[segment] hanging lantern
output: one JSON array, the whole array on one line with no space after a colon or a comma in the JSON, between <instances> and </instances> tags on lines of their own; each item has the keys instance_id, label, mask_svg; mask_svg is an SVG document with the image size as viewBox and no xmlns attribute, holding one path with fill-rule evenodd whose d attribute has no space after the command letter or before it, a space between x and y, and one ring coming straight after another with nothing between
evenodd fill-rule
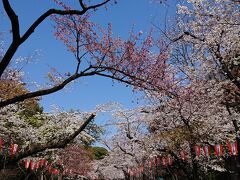
<instances>
[{"instance_id":1,"label":"hanging lantern","mask_svg":"<svg viewBox=\"0 0 240 180\"><path fill-rule=\"evenodd\" d=\"M16 153L18 149L18 144L11 144L11 154L13 157Z\"/></svg>"},{"instance_id":2,"label":"hanging lantern","mask_svg":"<svg viewBox=\"0 0 240 180\"><path fill-rule=\"evenodd\" d=\"M48 161L45 159L42 161L44 162L43 165L46 166L48 165Z\"/></svg>"},{"instance_id":3,"label":"hanging lantern","mask_svg":"<svg viewBox=\"0 0 240 180\"><path fill-rule=\"evenodd\" d=\"M133 168L129 168L128 170L128 174L131 176L134 176L134 169ZM70 175L72 172L72 170L69 170Z\"/></svg>"},{"instance_id":4,"label":"hanging lantern","mask_svg":"<svg viewBox=\"0 0 240 180\"><path fill-rule=\"evenodd\" d=\"M162 162L164 167L168 166L167 165L167 161L166 158L162 158Z\"/></svg>"},{"instance_id":5,"label":"hanging lantern","mask_svg":"<svg viewBox=\"0 0 240 180\"><path fill-rule=\"evenodd\" d=\"M234 156L237 155L238 151L237 142L230 142L232 143L228 142L228 146L230 153L230 154Z\"/></svg>"},{"instance_id":6,"label":"hanging lantern","mask_svg":"<svg viewBox=\"0 0 240 180\"><path fill-rule=\"evenodd\" d=\"M210 157L210 146L207 145L203 147L204 154L206 157Z\"/></svg>"},{"instance_id":7,"label":"hanging lantern","mask_svg":"<svg viewBox=\"0 0 240 180\"><path fill-rule=\"evenodd\" d=\"M51 171L53 175L58 175L60 172L60 170L56 169L52 169Z\"/></svg>"},{"instance_id":8,"label":"hanging lantern","mask_svg":"<svg viewBox=\"0 0 240 180\"><path fill-rule=\"evenodd\" d=\"M36 162L35 165L35 169L38 170L39 166L39 162Z\"/></svg>"},{"instance_id":9,"label":"hanging lantern","mask_svg":"<svg viewBox=\"0 0 240 180\"><path fill-rule=\"evenodd\" d=\"M180 159L184 161L186 160L186 152L184 151L180 151Z\"/></svg>"},{"instance_id":10,"label":"hanging lantern","mask_svg":"<svg viewBox=\"0 0 240 180\"><path fill-rule=\"evenodd\" d=\"M223 154L222 149L222 145L220 144L218 144L214 146L216 156L217 155L218 156L222 156Z\"/></svg>"},{"instance_id":11,"label":"hanging lantern","mask_svg":"<svg viewBox=\"0 0 240 180\"><path fill-rule=\"evenodd\" d=\"M195 145L194 148L195 154L198 158L199 157L201 153L201 149L199 145Z\"/></svg>"},{"instance_id":12,"label":"hanging lantern","mask_svg":"<svg viewBox=\"0 0 240 180\"><path fill-rule=\"evenodd\" d=\"M48 162L47 164L47 160L43 159L40 159L39 163L39 167L47 166Z\"/></svg>"},{"instance_id":13,"label":"hanging lantern","mask_svg":"<svg viewBox=\"0 0 240 180\"><path fill-rule=\"evenodd\" d=\"M44 159L40 159L39 163L40 169L43 165L44 167Z\"/></svg>"},{"instance_id":14,"label":"hanging lantern","mask_svg":"<svg viewBox=\"0 0 240 180\"><path fill-rule=\"evenodd\" d=\"M30 164L30 161L27 159L25 159L24 162L25 169L28 169Z\"/></svg>"},{"instance_id":15,"label":"hanging lantern","mask_svg":"<svg viewBox=\"0 0 240 180\"><path fill-rule=\"evenodd\" d=\"M49 164L47 167L47 168L50 174L52 172L53 168L52 169L52 164Z\"/></svg>"},{"instance_id":16,"label":"hanging lantern","mask_svg":"<svg viewBox=\"0 0 240 180\"><path fill-rule=\"evenodd\" d=\"M30 170L32 170L33 171L35 167L35 162L32 160L30 160L30 164L29 167L30 165Z\"/></svg>"}]
</instances>

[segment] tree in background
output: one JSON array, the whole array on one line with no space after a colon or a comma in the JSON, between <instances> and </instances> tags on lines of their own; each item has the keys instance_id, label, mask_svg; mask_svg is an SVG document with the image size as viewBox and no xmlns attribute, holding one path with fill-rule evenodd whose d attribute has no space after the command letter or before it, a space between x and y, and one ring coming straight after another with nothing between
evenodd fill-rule
<instances>
[{"instance_id":1,"label":"tree in background","mask_svg":"<svg viewBox=\"0 0 240 180\"><path fill-rule=\"evenodd\" d=\"M150 73L148 81L154 82L147 89L146 93L153 105L153 111L156 116L149 125L150 130L160 137L164 137L169 140L166 145L174 149L187 149L191 159L188 177L195 179L203 177L201 170L206 169L205 165L209 166L210 169L214 167L212 163L204 164L197 159L194 150L194 146L198 141L202 144L226 143L227 138L231 141L237 140L239 146L239 113L238 109L239 99L239 67L238 63L239 57L239 20L238 16L239 12L239 1L207 1L189 1L178 6L177 25L173 31L163 32L169 42L165 41L172 55L166 60L166 64L171 68L165 69L163 77L168 77L164 81L156 76L154 72ZM227 168L224 164L228 159L222 159L221 168ZM183 140L187 143L184 148L179 146L184 144Z\"/></svg>"},{"instance_id":2,"label":"tree in background","mask_svg":"<svg viewBox=\"0 0 240 180\"><path fill-rule=\"evenodd\" d=\"M194 179L202 178L204 173L207 176L211 170L225 171L229 170L225 163L229 160L227 146L224 147L226 153L224 158L217 159L212 157L211 161L201 161L196 155L194 151L194 146L198 143L202 145L207 144L212 146L217 143L226 144L226 140L233 141L237 139L239 146L239 112L238 108L239 102L239 67L238 63L239 57L239 1L204 1L188 1L189 4L178 5L178 10L177 25L174 31L164 32L168 40L157 40L151 39L153 46L164 43L160 46L166 49L156 56L153 51L151 61L155 61L161 55L165 61L161 61L162 68L156 68L152 67L148 74L146 83L139 83L141 90L145 90L146 94L153 106L152 108L146 107L144 111L153 117L144 119L148 125L153 137L160 141L156 145L156 150L163 151L167 151L172 154L177 162L181 162L179 167L186 173L186 177ZM184 149L187 151L190 161L183 163L178 156L178 151ZM124 133L120 133L119 137L130 147L131 143L124 139ZM237 168L231 171L237 172ZM170 56L168 52L172 52Z\"/></svg>"},{"instance_id":3,"label":"tree in background","mask_svg":"<svg viewBox=\"0 0 240 180\"><path fill-rule=\"evenodd\" d=\"M103 147L93 147L91 148L93 152L93 159L99 160L104 158L104 157L108 155L108 153L107 149L106 149Z\"/></svg>"},{"instance_id":4,"label":"tree in background","mask_svg":"<svg viewBox=\"0 0 240 180\"><path fill-rule=\"evenodd\" d=\"M70 173L76 175L81 175L86 177L91 170L91 164L93 156L91 150L86 147L73 145L66 148L62 151L60 153L60 158L62 162L64 165L64 169L72 172ZM68 173L67 175L69 175Z\"/></svg>"}]
</instances>

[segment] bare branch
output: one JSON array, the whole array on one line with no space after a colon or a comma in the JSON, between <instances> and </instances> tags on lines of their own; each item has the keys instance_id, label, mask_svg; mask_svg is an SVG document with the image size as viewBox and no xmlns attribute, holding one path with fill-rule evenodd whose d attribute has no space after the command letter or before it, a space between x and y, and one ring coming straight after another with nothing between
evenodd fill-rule
<instances>
[{"instance_id":1,"label":"bare branch","mask_svg":"<svg viewBox=\"0 0 240 180\"><path fill-rule=\"evenodd\" d=\"M84 6L83 0L79 0L80 6L83 8L81 9L86 9L85 4Z\"/></svg>"},{"instance_id":2,"label":"bare branch","mask_svg":"<svg viewBox=\"0 0 240 180\"><path fill-rule=\"evenodd\" d=\"M20 37L20 33L18 19L15 13L11 7L8 0L3 0L4 7L11 21L12 25L13 37L13 41L0 63L0 78L7 67L16 51L21 44L25 42L40 24L48 17L54 14L61 15L81 15L85 14L88 10L95 9L108 3L111 0L107 0L101 3L87 7L82 10L66 10L50 9L41 15L28 29L23 35L24 36Z\"/></svg>"},{"instance_id":3,"label":"bare branch","mask_svg":"<svg viewBox=\"0 0 240 180\"><path fill-rule=\"evenodd\" d=\"M6 12L11 22L12 30L13 41L15 42L19 41L20 38L19 25L18 17L12 8L8 0L3 0L2 3L3 1L3 5Z\"/></svg>"},{"instance_id":4,"label":"bare branch","mask_svg":"<svg viewBox=\"0 0 240 180\"><path fill-rule=\"evenodd\" d=\"M106 4L111 0L107 0L103 2L98 4L87 7L85 7L85 10L94 9L95 9L104 5ZM81 3L81 1L83 0L80 0L80 5ZM83 5L82 8L84 7Z\"/></svg>"},{"instance_id":5,"label":"bare branch","mask_svg":"<svg viewBox=\"0 0 240 180\"><path fill-rule=\"evenodd\" d=\"M33 33L36 28L37 27L48 17L51 15L55 14L60 15L81 15L85 14L88 10L97 8L104 5L110 1L111 0L107 0L102 3L101 3L91 6L83 8L82 6L83 10L66 10L50 9L41 15L30 27L22 37L21 40L23 42Z\"/></svg>"},{"instance_id":6,"label":"bare branch","mask_svg":"<svg viewBox=\"0 0 240 180\"><path fill-rule=\"evenodd\" d=\"M135 157L132 153L128 152L126 151L128 150L123 149L119 144L118 142L117 145L121 151L125 154L129 155L133 157Z\"/></svg>"},{"instance_id":7,"label":"bare branch","mask_svg":"<svg viewBox=\"0 0 240 180\"><path fill-rule=\"evenodd\" d=\"M196 39L200 41L204 42L205 40L201 38L196 36L193 34L189 32L185 31L186 32L182 32L184 33L182 34L176 38L172 39L173 42L175 42L181 39L185 36L189 36L193 38L194 39Z\"/></svg>"},{"instance_id":8,"label":"bare branch","mask_svg":"<svg viewBox=\"0 0 240 180\"><path fill-rule=\"evenodd\" d=\"M65 80L60 84L48 89L40 90L33 92L32 92L17 96L13 98L1 101L0 102L0 107L3 107L8 105L11 104L18 102L24 101L26 99L37 97L53 93L58 91L62 89L68 84L73 81L81 77L86 76L91 76L96 74L96 72L94 71L86 73L88 72L85 72L91 68L88 68L84 71L78 74L75 74L71 76Z\"/></svg>"}]
</instances>

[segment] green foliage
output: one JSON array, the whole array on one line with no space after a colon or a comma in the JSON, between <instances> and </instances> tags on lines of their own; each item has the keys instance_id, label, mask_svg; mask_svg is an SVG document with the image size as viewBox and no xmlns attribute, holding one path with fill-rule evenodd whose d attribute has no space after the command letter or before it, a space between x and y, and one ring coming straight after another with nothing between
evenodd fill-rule
<instances>
[{"instance_id":1,"label":"green foliage","mask_svg":"<svg viewBox=\"0 0 240 180\"><path fill-rule=\"evenodd\" d=\"M43 107L41 107L38 103L37 101L37 103L33 105L31 104L25 104L24 107L23 114L26 116L32 116L37 114L40 113L40 114L43 113Z\"/></svg>"},{"instance_id":2,"label":"green foliage","mask_svg":"<svg viewBox=\"0 0 240 180\"><path fill-rule=\"evenodd\" d=\"M31 100L31 102L26 102L28 103L23 104L23 110L19 112L18 113L19 117L24 119L24 121L28 123L28 124L33 126L34 127L39 127L43 124L44 120L43 115L42 117L43 107L40 106L36 100Z\"/></svg>"},{"instance_id":3,"label":"green foliage","mask_svg":"<svg viewBox=\"0 0 240 180\"><path fill-rule=\"evenodd\" d=\"M33 115L29 114L25 114L25 111L22 111L17 114L21 117L20 118L24 119L25 122L34 127L40 127L42 124L43 126L43 124L45 120L41 115L42 114L35 114Z\"/></svg>"},{"instance_id":4,"label":"green foliage","mask_svg":"<svg viewBox=\"0 0 240 180\"><path fill-rule=\"evenodd\" d=\"M25 120L28 124L33 126L34 127L39 127L43 124L44 120L41 116L35 115L31 116L25 116L24 118Z\"/></svg>"},{"instance_id":5,"label":"green foliage","mask_svg":"<svg viewBox=\"0 0 240 180\"><path fill-rule=\"evenodd\" d=\"M102 159L107 155L108 155L108 153L107 149L106 149L103 147L92 147L93 155L93 159L99 160Z\"/></svg>"}]
</instances>

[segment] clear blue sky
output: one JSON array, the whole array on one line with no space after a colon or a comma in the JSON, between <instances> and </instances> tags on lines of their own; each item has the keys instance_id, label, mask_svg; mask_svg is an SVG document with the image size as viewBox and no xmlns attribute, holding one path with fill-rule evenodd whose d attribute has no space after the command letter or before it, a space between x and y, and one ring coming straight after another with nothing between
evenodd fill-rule
<instances>
[{"instance_id":1,"label":"clear blue sky","mask_svg":"<svg viewBox=\"0 0 240 180\"><path fill-rule=\"evenodd\" d=\"M131 88L127 88L122 84L116 83L112 84L112 80L95 76L95 77L81 79L79 83L74 85L73 89L69 92L61 91L50 95L44 96L41 102L46 111L50 110L50 104L56 104L67 110L70 109L90 110L94 109L96 105L112 101L121 103L128 108L137 106L136 99L139 95L132 92ZM167 11L169 16L173 15L175 1L171 1L170 6L155 4L151 4L149 0L118 0L118 4L109 7L107 11L103 9L96 12L94 12L93 21L105 25L110 22L113 24L113 34L125 38L129 35L128 34L134 23L136 31L141 30L146 33L150 28L152 20L159 25L164 25L165 16ZM49 71L49 66L54 67L63 72L73 72L75 65L75 60L72 54L68 52L62 42L56 40L53 36L53 23L49 20L44 22L17 52L16 57L20 55L23 56L30 55L34 50L39 49L41 50L41 56L38 57L38 63L29 65L25 68L26 72L26 78L32 81L43 82L47 72ZM22 32L43 12L50 7L56 6L49 0L9 0L18 15L19 16ZM9 27L8 21L7 17L1 17L0 31L6 31ZM5 42L7 46L9 36L7 36ZM66 2L76 2L73 0L66 0ZM1 11L3 11L2 4L0 5Z\"/></svg>"}]
</instances>

